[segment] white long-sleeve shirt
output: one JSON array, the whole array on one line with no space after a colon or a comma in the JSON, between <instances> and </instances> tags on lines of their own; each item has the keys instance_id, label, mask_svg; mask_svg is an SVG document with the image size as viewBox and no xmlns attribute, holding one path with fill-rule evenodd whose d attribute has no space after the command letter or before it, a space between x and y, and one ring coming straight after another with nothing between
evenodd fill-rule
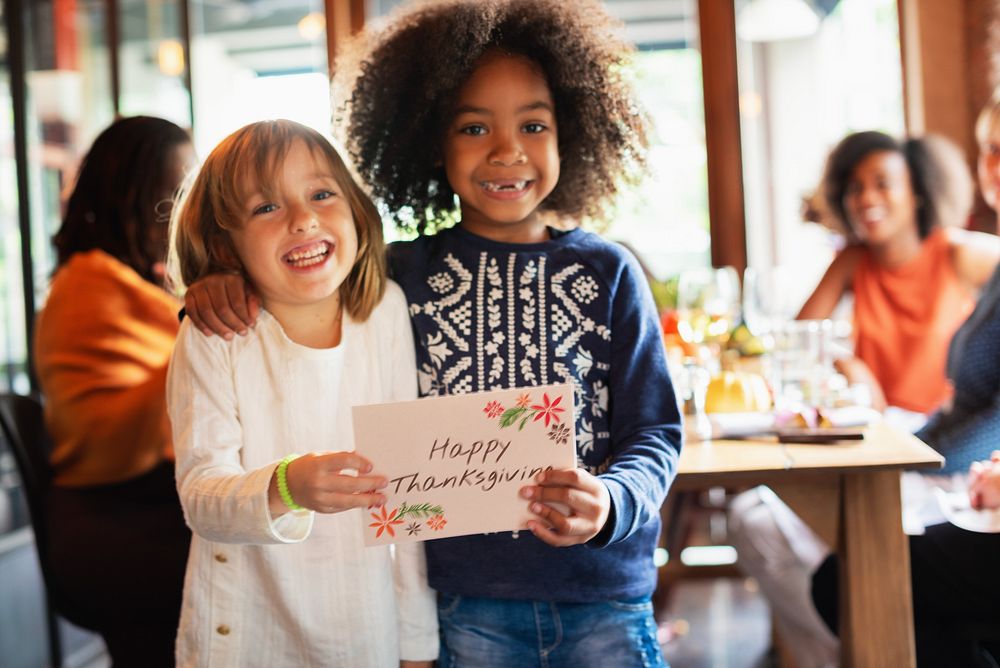
<instances>
[{"instance_id":1,"label":"white long-sleeve shirt","mask_svg":"<svg viewBox=\"0 0 1000 668\"><path fill-rule=\"evenodd\" d=\"M177 648L177 666L248 667L316 666L397 667L400 659L435 659L438 652L436 612L432 590L428 589L422 544L408 544L394 549L363 546L361 509L329 515L297 510L273 520L268 509L268 485L278 461L289 453L354 450L350 406L416 398L416 377L412 337L404 296L392 282L368 321L357 324L344 315L342 343L333 349L311 349L290 341L272 315L264 311L247 337L204 337L186 320L181 327L168 376L167 401L175 439L178 490L193 537L186 577Z\"/></svg>"}]
</instances>

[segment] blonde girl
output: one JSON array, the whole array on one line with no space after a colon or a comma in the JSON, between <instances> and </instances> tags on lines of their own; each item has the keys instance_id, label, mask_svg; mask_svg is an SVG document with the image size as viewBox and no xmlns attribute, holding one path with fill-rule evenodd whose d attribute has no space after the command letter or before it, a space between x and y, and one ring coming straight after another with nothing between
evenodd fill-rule
<instances>
[{"instance_id":1,"label":"blonde girl","mask_svg":"<svg viewBox=\"0 0 1000 668\"><path fill-rule=\"evenodd\" d=\"M396 285L385 278L381 224L375 207L354 182L336 151L320 134L296 123L280 120L250 124L227 137L212 153L174 211L172 261L175 279L183 286L214 272L238 273L254 286L263 307L253 332L232 340L204 337L186 321L182 324L168 377L168 407L175 435L178 492L194 536L188 565L177 648L178 666L392 666L437 656L436 622L420 546L400 549L392 556L388 548L363 548L358 510L382 503L385 481L364 458L354 454L349 407L358 404L415 398L414 353L404 297Z\"/></svg>"}]
</instances>

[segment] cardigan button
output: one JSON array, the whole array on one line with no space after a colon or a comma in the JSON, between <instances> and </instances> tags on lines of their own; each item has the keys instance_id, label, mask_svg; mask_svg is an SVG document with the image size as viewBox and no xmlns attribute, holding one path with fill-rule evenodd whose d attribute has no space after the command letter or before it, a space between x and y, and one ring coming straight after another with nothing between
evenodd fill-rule
<instances>
[{"instance_id":1,"label":"cardigan button","mask_svg":"<svg viewBox=\"0 0 1000 668\"><path fill-rule=\"evenodd\" d=\"M219 553L215 555L215 560L220 563L227 563L228 559L226 555L222 553Z\"/></svg>"},{"instance_id":2,"label":"cardigan button","mask_svg":"<svg viewBox=\"0 0 1000 668\"><path fill-rule=\"evenodd\" d=\"M226 636L230 634L230 628L226 625L222 625L218 626L216 630L219 635Z\"/></svg>"}]
</instances>

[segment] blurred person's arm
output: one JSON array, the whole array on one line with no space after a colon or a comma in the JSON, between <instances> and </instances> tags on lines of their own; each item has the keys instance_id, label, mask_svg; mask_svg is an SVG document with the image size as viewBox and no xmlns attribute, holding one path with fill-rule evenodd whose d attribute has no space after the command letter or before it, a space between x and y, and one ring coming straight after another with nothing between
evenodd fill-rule
<instances>
[{"instance_id":1,"label":"blurred person's arm","mask_svg":"<svg viewBox=\"0 0 1000 668\"><path fill-rule=\"evenodd\" d=\"M863 250L858 247L848 247L836 255L819 283L796 316L796 320L824 319L830 317L844 295L850 290L854 272Z\"/></svg>"},{"instance_id":2,"label":"blurred person's arm","mask_svg":"<svg viewBox=\"0 0 1000 668\"><path fill-rule=\"evenodd\" d=\"M834 360L834 367L836 371L845 377L850 386L862 385L868 388L871 407L882 413L887 407L887 402L881 385L865 362L854 356L850 356Z\"/></svg>"},{"instance_id":3,"label":"blurred person's arm","mask_svg":"<svg viewBox=\"0 0 1000 668\"><path fill-rule=\"evenodd\" d=\"M972 291L976 292L982 288L992 275L1000 259L1000 237L993 235L956 228L948 228L948 238L952 253L952 260L959 279Z\"/></svg>"}]
</instances>

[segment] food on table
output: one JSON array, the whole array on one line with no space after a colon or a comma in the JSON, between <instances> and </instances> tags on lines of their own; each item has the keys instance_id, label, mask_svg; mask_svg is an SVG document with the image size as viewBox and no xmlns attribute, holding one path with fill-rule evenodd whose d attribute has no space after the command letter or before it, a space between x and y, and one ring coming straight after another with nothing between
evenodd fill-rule
<instances>
[{"instance_id":1,"label":"food on table","mask_svg":"<svg viewBox=\"0 0 1000 668\"><path fill-rule=\"evenodd\" d=\"M770 410L772 404L770 391L764 378L757 374L733 371L724 371L710 381L706 392L705 409L706 413L761 412Z\"/></svg>"}]
</instances>

